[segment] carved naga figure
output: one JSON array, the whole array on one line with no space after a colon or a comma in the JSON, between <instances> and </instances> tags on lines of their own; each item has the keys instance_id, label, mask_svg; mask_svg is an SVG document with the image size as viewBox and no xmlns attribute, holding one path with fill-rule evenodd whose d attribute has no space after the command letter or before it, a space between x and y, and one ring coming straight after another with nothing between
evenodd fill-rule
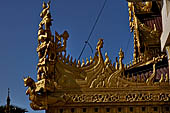
<instances>
[{"instance_id":1,"label":"carved naga figure","mask_svg":"<svg viewBox=\"0 0 170 113\"><path fill-rule=\"evenodd\" d=\"M26 95L29 95L29 100L33 101L30 103L30 106L33 108L31 109L36 109L34 110L38 109L42 110L47 108L47 107L44 102L43 104L42 101L43 98L35 92L36 86L35 82L32 78L29 77L25 78L24 79L24 86L29 88L28 89L27 88Z\"/></svg>"},{"instance_id":2,"label":"carved naga figure","mask_svg":"<svg viewBox=\"0 0 170 113\"><path fill-rule=\"evenodd\" d=\"M96 51L97 49L96 55L98 55L99 59L99 63L100 61L101 60L104 65L103 56L102 58L101 48L103 48L103 39L100 38L97 44Z\"/></svg>"},{"instance_id":3,"label":"carved naga figure","mask_svg":"<svg viewBox=\"0 0 170 113\"><path fill-rule=\"evenodd\" d=\"M42 91L44 90L42 89L39 90L41 91L36 91L38 86L37 86L35 82L32 78L29 77L25 78L24 79L24 86L29 88L27 89L26 94L27 95L29 95L29 100L33 102L30 103L31 108L35 110L44 110L48 108L47 102L49 104L60 104L60 105L68 101L69 101L70 98L69 95L65 94L62 94L54 96L47 95L47 93Z\"/></svg>"},{"instance_id":4,"label":"carved naga figure","mask_svg":"<svg viewBox=\"0 0 170 113\"><path fill-rule=\"evenodd\" d=\"M152 85L154 82L154 80L156 76L156 63L162 59L158 57L157 58L153 57L153 72L150 77L146 80L147 85Z\"/></svg>"}]
</instances>

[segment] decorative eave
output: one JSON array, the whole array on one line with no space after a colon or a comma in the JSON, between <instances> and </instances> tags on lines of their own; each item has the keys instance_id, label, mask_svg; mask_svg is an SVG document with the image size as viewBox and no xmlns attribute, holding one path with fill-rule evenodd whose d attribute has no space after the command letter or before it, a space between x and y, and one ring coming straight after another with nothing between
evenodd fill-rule
<instances>
[{"instance_id":1,"label":"decorative eave","mask_svg":"<svg viewBox=\"0 0 170 113\"><path fill-rule=\"evenodd\" d=\"M52 21L49 8L50 8L50 2L48 2L46 6L45 2L44 5L43 10L41 14L42 20L39 25L38 38L38 44L37 51L39 59L37 66L37 80L35 81L30 77L24 78L24 85L28 88L26 92L31 102L30 105L34 110L47 110L51 106L60 106L79 105L79 103L86 104L88 103L93 104L105 104L105 103L109 104L127 102L131 103L132 102L170 102L170 94L169 79L168 72L161 74L159 80L155 81L157 70L156 65L163 60L167 56L161 55L156 56L151 59L147 59L147 57L143 56L138 57L136 60L127 65L123 64L124 53L122 49L119 50L118 57L113 65L106 52L104 58L101 51L103 47L103 39L99 39L96 48L96 52L93 58L86 58L86 63L84 59L82 59L82 62L79 60L73 60L72 56L66 54L66 46L69 35L67 31L62 34L55 33L54 37L50 29ZM135 67L145 66L145 64L150 64L152 67L152 73L146 77L142 75L134 74L129 75L124 72L131 69ZM147 32L151 32L152 30L145 26L141 25L140 29ZM152 34L158 34L155 30Z\"/></svg>"}]
</instances>

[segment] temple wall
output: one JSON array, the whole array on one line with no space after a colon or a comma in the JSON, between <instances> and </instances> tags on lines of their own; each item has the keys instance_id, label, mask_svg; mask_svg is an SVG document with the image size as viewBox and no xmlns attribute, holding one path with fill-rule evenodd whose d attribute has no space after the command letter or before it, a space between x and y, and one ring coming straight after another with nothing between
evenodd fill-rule
<instances>
[{"instance_id":1,"label":"temple wall","mask_svg":"<svg viewBox=\"0 0 170 113\"><path fill-rule=\"evenodd\" d=\"M125 105L127 106L97 106L89 107L91 106L85 107L63 107L56 108L54 107L49 109L51 110L47 110L46 113L169 113L170 111L170 107L165 105L162 106L158 105L151 105L153 106L149 105L141 106L136 105L135 107L135 105L131 106Z\"/></svg>"}]
</instances>

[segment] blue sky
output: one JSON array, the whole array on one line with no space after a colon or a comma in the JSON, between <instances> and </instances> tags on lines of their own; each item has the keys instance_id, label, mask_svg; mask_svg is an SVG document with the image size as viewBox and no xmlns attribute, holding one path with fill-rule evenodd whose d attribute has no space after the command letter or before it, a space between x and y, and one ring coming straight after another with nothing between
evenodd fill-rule
<instances>
[{"instance_id":1,"label":"blue sky","mask_svg":"<svg viewBox=\"0 0 170 113\"><path fill-rule=\"evenodd\" d=\"M29 103L28 96L25 95L26 88L24 86L23 77L29 75L36 80L36 68L38 57L36 52L37 42L37 37L38 25L41 19L39 15L42 9L42 0L1 0L0 3L1 4L0 9L0 49L1 53L0 54L0 105L6 104L7 89L10 88L11 103L20 107L25 108L31 113L44 113L44 111L34 111L30 108ZM104 2L104 0L51 0L51 9L52 18L54 19L52 27L53 34L56 30L60 34L65 30L67 30L70 36L68 40L67 53L77 59L84 45L84 43L87 39L91 29ZM129 31L128 20L128 15L127 0L108 0L102 14L90 39L89 42L91 44L94 51L99 38L104 38L104 46L102 50L103 54L108 51L108 55L112 61L115 61L115 57L118 56L118 53L121 47L125 53L124 63L128 63L132 59L133 47L133 42L132 35ZM89 57L94 55L91 51L89 47L87 46L81 58ZM130 37L130 42L128 48L127 47L128 41ZM44 1L47 2L47 0Z\"/></svg>"}]
</instances>

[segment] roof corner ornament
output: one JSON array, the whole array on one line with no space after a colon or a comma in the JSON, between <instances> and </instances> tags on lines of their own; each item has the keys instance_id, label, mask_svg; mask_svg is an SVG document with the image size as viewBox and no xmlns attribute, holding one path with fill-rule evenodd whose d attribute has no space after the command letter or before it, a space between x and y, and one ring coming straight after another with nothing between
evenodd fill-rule
<instances>
[{"instance_id":1,"label":"roof corner ornament","mask_svg":"<svg viewBox=\"0 0 170 113\"><path fill-rule=\"evenodd\" d=\"M51 4L50 0L47 4L44 1L43 4L43 9L41 13L40 12L40 16L42 19L39 25L38 36L38 44L37 51L39 59L39 61L37 65L38 72L37 73L37 80L47 79L51 79L54 78L53 75L55 70L50 66L53 66L54 68L55 61L59 55L60 53L65 52L66 54L66 42L68 39L69 35L67 31L64 31L64 33L60 35L56 32L55 33L55 39L51 32L50 27L52 25L51 20L52 22L50 11L50 2Z\"/></svg>"},{"instance_id":2,"label":"roof corner ornament","mask_svg":"<svg viewBox=\"0 0 170 113\"><path fill-rule=\"evenodd\" d=\"M26 92L26 95L29 95L29 100L32 101L30 105L34 110L43 110L48 109L48 107L47 103L51 103L51 104L60 102L64 104L65 100L63 97L63 95L58 95L58 97L48 97L48 99L45 97L49 96L45 93L48 92L54 92L56 82L55 81L55 73L56 69L54 68L57 60L61 60L57 57L61 57L59 55L63 53L61 52L65 52L66 54L66 42L68 39L69 35L67 31L64 31L64 33L60 35L56 32L55 33L55 38L52 34L50 28L52 24L53 19L51 19L50 8L50 4L51 2L50 1L46 4L44 1L42 7L43 9L41 13L40 12L40 16L42 19L40 23L39 22L38 39L38 46L36 50L37 50L39 60L37 66L37 80L39 81L35 82L31 77L28 77L24 78L24 83L25 87L29 87L28 88Z\"/></svg>"}]
</instances>

